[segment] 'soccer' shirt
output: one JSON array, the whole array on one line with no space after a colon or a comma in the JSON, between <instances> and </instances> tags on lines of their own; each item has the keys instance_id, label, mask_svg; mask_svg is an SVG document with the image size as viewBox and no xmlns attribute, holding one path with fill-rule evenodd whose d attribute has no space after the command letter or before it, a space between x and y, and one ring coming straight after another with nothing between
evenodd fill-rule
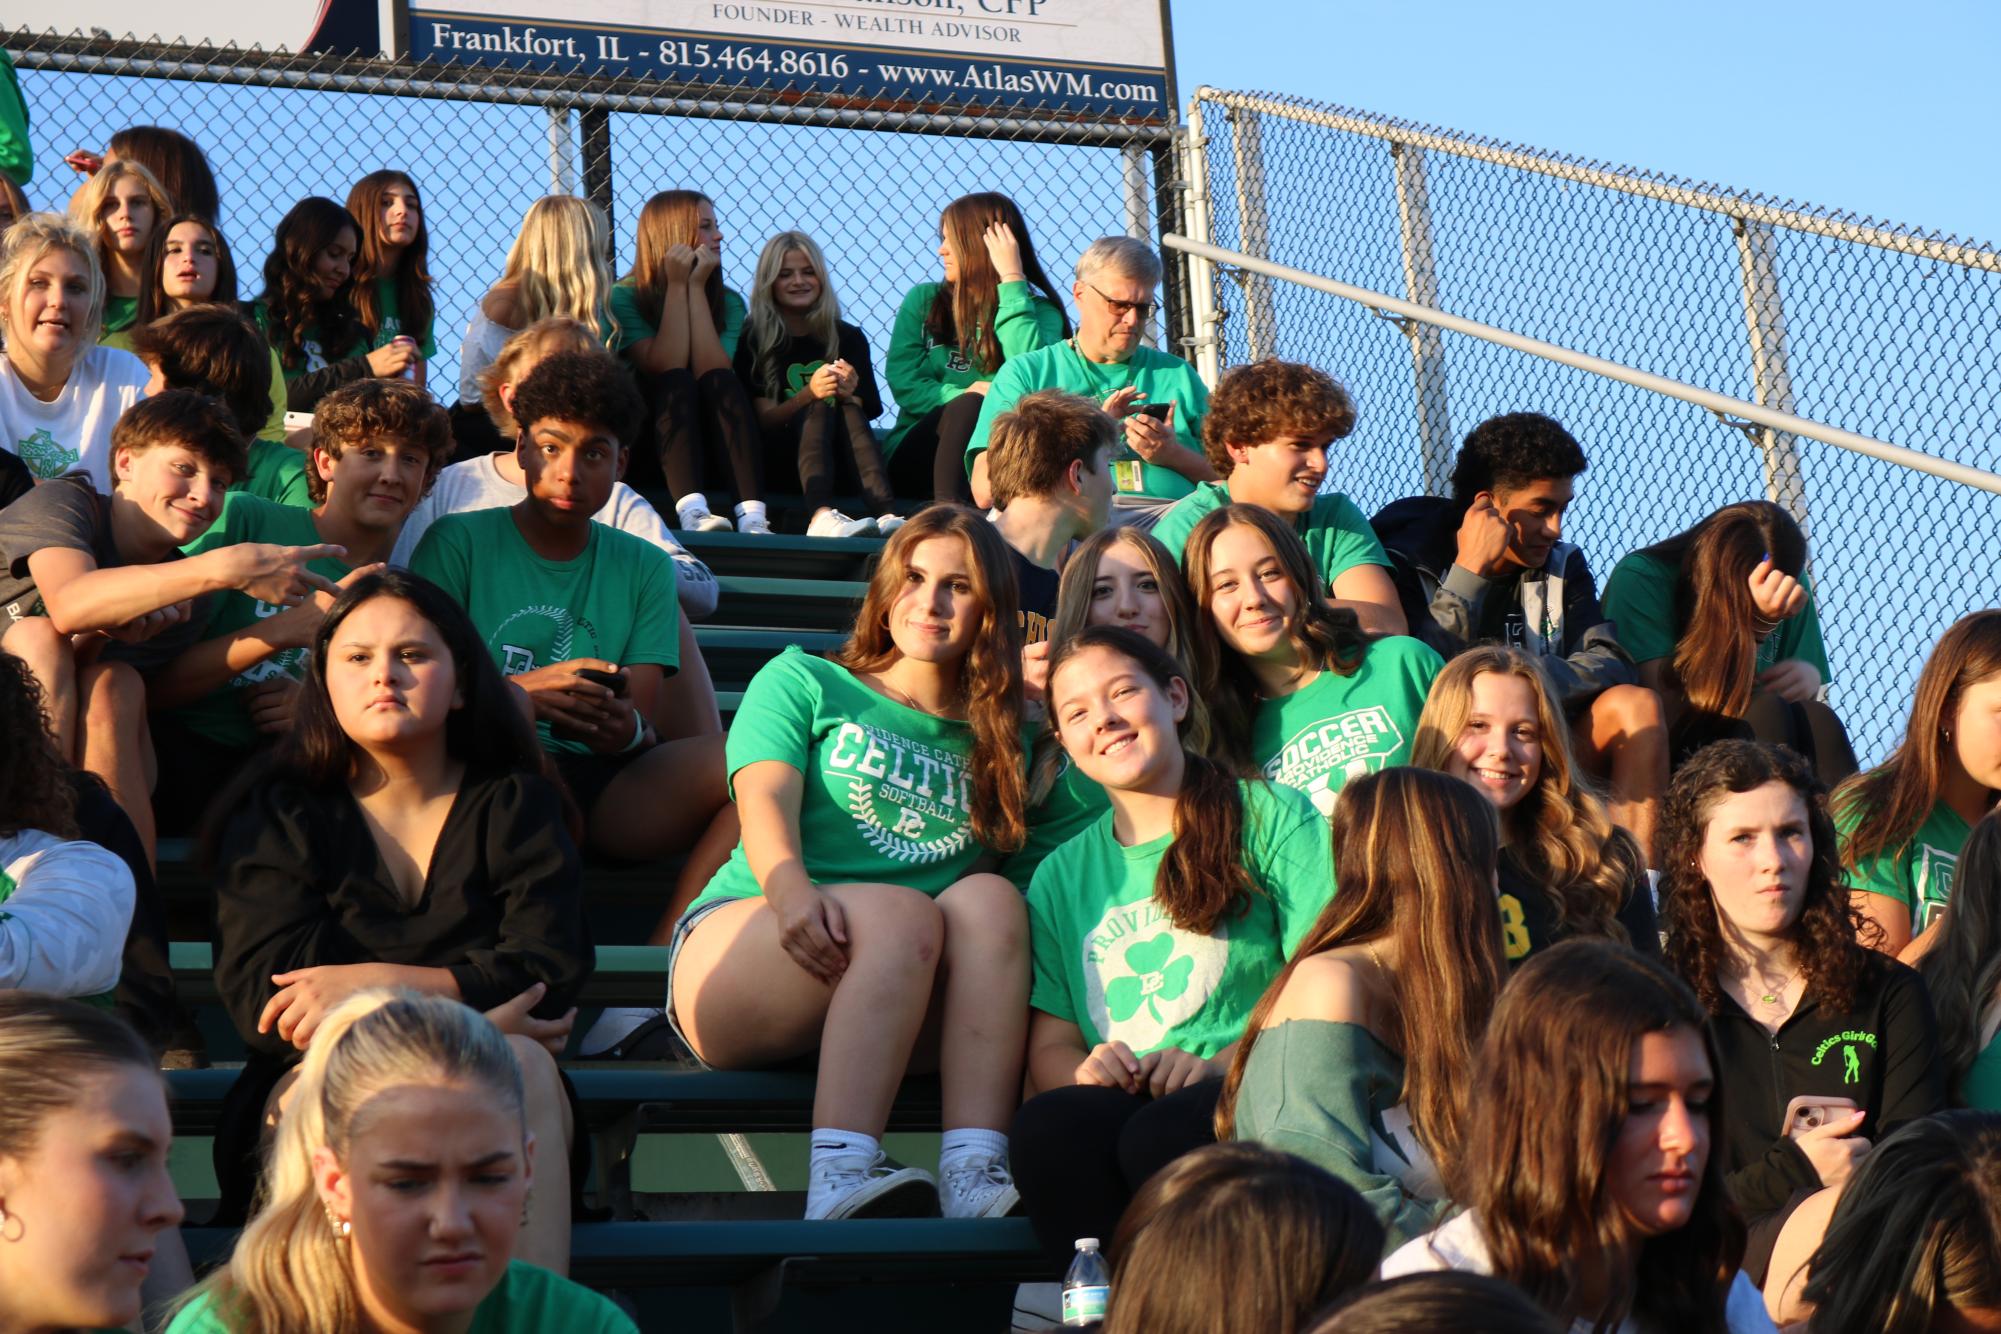
<instances>
[{"instance_id":1,"label":"'soccer' shirt","mask_svg":"<svg viewBox=\"0 0 2001 1334\"><path fill-rule=\"evenodd\" d=\"M1934 806L1908 842L1868 860L1849 873L1849 883L1855 888L1899 901L1910 912L1912 936L1920 935L1950 902L1960 852L1971 830L1965 820L1942 800ZM1862 822L1862 811L1850 803L1835 811L1835 826L1844 839Z\"/></svg>"},{"instance_id":2,"label":"'soccer' shirt","mask_svg":"<svg viewBox=\"0 0 2001 1334\"><path fill-rule=\"evenodd\" d=\"M1643 551L1633 553L1620 560L1607 579L1601 599L1604 614L1615 623L1618 640L1636 663L1673 658L1678 638L1676 607L1677 568ZM1832 681L1811 583L1803 573L1799 581L1808 594L1804 607L1759 641L1755 670L1761 673L1781 661L1801 660L1815 667L1824 683Z\"/></svg>"},{"instance_id":3,"label":"'soccer' shirt","mask_svg":"<svg viewBox=\"0 0 2001 1334\"><path fill-rule=\"evenodd\" d=\"M1432 681L1444 664L1433 649L1408 636L1389 636L1371 642L1360 666L1351 677L1325 670L1301 690L1261 702L1252 722L1252 756L1267 779L1305 792L1323 816L1331 816L1338 791L1351 778L1407 762L1417 723Z\"/></svg>"},{"instance_id":4,"label":"'soccer' shirt","mask_svg":"<svg viewBox=\"0 0 2001 1334\"><path fill-rule=\"evenodd\" d=\"M143 362L128 352L95 344L79 356L55 401L43 402L27 390L9 360L0 355L0 446L19 456L38 479L46 480L73 472L87 473L97 490L108 493L112 488L111 432L120 415L141 399L152 375Z\"/></svg>"},{"instance_id":5,"label":"'soccer' shirt","mask_svg":"<svg viewBox=\"0 0 2001 1334\"><path fill-rule=\"evenodd\" d=\"M1344 493L1321 493L1306 514L1294 517L1293 524L1330 591L1338 575L1360 564L1389 567L1391 563L1366 517ZM1193 491L1168 510L1151 530L1185 570L1188 539L1199 522L1209 513L1233 503L1224 482L1198 483Z\"/></svg>"}]
</instances>

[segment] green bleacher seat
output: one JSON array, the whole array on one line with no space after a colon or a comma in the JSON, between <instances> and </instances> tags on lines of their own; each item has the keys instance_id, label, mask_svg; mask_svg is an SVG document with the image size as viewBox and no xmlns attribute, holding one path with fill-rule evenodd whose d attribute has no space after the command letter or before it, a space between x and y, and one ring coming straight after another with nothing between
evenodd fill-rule
<instances>
[{"instance_id":1,"label":"green bleacher seat","mask_svg":"<svg viewBox=\"0 0 2001 1334\"><path fill-rule=\"evenodd\" d=\"M732 575L719 578L721 590L718 609L703 625L838 631L844 634L854 625L855 613L867 586L860 581Z\"/></svg>"},{"instance_id":2,"label":"green bleacher seat","mask_svg":"<svg viewBox=\"0 0 2001 1334\"><path fill-rule=\"evenodd\" d=\"M883 547L883 539L862 537L842 539L781 535L758 536L731 532L699 533L677 530L675 536L718 576L772 577L840 581L866 581L873 558Z\"/></svg>"},{"instance_id":3,"label":"green bleacher seat","mask_svg":"<svg viewBox=\"0 0 2001 1334\"><path fill-rule=\"evenodd\" d=\"M826 653L837 649L846 638L845 632L743 629L697 625L696 638L717 689L741 690L764 664L790 644L798 644L809 652Z\"/></svg>"}]
</instances>

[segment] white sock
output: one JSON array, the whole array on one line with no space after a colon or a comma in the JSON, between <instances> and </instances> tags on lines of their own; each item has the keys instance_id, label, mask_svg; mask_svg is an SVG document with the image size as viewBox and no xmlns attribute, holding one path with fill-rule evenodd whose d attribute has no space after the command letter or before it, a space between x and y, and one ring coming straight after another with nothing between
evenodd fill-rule
<instances>
[{"instance_id":1,"label":"white sock","mask_svg":"<svg viewBox=\"0 0 2001 1334\"><path fill-rule=\"evenodd\" d=\"M735 514L739 517L754 515L762 517L767 515L766 503L760 500L747 500L737 504L734 508Z\"/></svg>"},{"instance_id":2,"label":"white sock","mask_svg":"<svg viewBox=\"0 0 2001 1334\"><path fill-rule=\"evenodd\" d=\"M693 512L707 514L709 510L704 494L697 492L679 498L675 503L677 514L684 517Z\"/></svg>"},{"instance_id":3,"label":"white sock","mask_svg":"<svg viewBox=\"0 0 2001 1334\"><path fill-rule=\"evenodd\" d=\"M603 1052L615 1046L644 1023L665 1013L658 1007L607 1007L584 1037L578 1048L580 1055L585 1056Z\"/></svg>"},{"instance_id":4,"label":"white sock","mask_svg":"<svg viewBox=\"0 0 2001 1334\"><path fill-rule=\"evenodd\" d=\"M1004 1161L1008 1150L1008 1136L1003 1132L981 1129L954 1129L942 1133L939 1159L941 1175L967 1160L975 1159L993 1162Z\"/></svg>"},{"instance_id":5,"label":"white sock","mask_svg":"<svg viewBox=\"0 0 2001 1334\"><path fill-rule=\"evenodd\" d=\"M871 1162L880 1150L879 1139L857 1132L827 1128L816 1128L811 1132L809 1175L815 1174L834 1159L860 1156Z\"/></svg>"}]
</instances>

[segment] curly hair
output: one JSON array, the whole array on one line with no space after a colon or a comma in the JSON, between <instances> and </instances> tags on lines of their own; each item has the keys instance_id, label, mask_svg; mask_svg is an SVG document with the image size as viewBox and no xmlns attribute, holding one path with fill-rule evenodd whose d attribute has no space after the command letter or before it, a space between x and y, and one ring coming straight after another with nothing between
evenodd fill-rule
<instances>
[{"instance_id":1,"label":"curly hair","mask_svg":"<svg viewBox=\"0 0 2001 1334\"><path fill-rule=\"evenodd\" d=\"M543 358L515 387L512 411L519 434L524 434L537 422L552 418L602 426L618 440L621 448L628 448L636 438L644 408L631 374L608 352L595 349L581 352L560 352Z\"/></svg>"},{"instance_id":2,"label":"curly hair","mask_svg":"<svg viewBox=\"0 0 2001 1334\"><path fill-rule=\"evenodd\" d=\"M954 536L964 541L974 594L983 605L981 622L959 672L959 690L975 739L968 766L971 786L970 821L974 837L991 851L1011 852L1021 848L1026 836L1026 781L1021 720L1021 648L1016 583L1004 544L984 515L962 505L936 504L918 513L891 537L878 557L857 617L855 630L831 660L853 672L874 672L892 665L901 655L889 631L889 610L903 587L909 555L923 541Z\"/></svg>"},{"instance_id":3,"label":"curly hair","mask_svg":"<svg viewBox=\"0 0 2001 1334\"><path fill-rule=\"evenodd\" d=\"M26 830L38 830L63 838L77 837L73 792L65 764L56 747L38 679L22 659L0 651L0 733L9 739L0 759L0 836L11 836Z\"/></svg>"},{"instance_id":4,"label":"curly hair","mask_svg":"<svg viewBox=\"0 0 2001 1334\"><path fill-rule=\"evenodd\" d=\"M1542 414L1520 411L1489 418L1472 429L1461 446L1451 479L1453 499L1462 508L1470 505L1474 497L1484 491L1511 490L1544 478L1571 478L1585 471L1588 463L1579 444L1561 424Z\"/></svg>"},{"instance_id":5,"label":"curly hair","mask_svg":"<svg viewBox=\"0 0 2001 1334\"><path fill-rule=\"evenodd\" d=\"M271 249L262 270L264 289L260 298L265 308L268 333L285 369L298 370L307 363L303 342L316 331L324 354L331 360L346 355L363 339L364 329L352 308L353 273L330 298L320 299L310 274L318 254L336 242L344 229L352 233L358 246L362 228L341 204L323 197L311 196L296 203L278 224Z\"/></svg>"},{"instance_id":6,"label":"curly hair","mask_svg":"<svg viewBox=\"0 0 2001 1334\"><path fill-rule=\"evenodd\" d=\"M1252 446L1283 438L1300 440L1341 439L1352 433L1358 421L1357 405L1345 387L1322 371L1303 364L1269 358L1232 369L1221 378L1211 396L1201 428L1205 455L1219 475L1227 477L1236 466L1228 452L1229 445Z\"/></svg>"},{"instance_id":7,"label":"curly hair","mask_svg":"<svg viewBox=\"0 0 2001 1334\"><path fill-rule=\"evenodd\" d=\"M422 388L401 379L366 378L341 386L320 400L313 413L314 451L337 461L346 449L358 447L377 438L391 438L400 444L420 446L428 456L424 484L426 494L443 466L450 461L454 446L449 413ZM315 505L326 502L330 484L315 465L305 470L308 492Z\"/></svg>"},{"instance_id":8,"label":"curly hair","mask_svg":"<svg viewBox=\"0 0 2001 1334\"><path fill-rule=\"evenodd\" d=\"M1720 800L1776 782L1789 786L1805 804L1812 850L1800 914L1791 928L1792 944L1809 987L1833 1013L1848 1011L1870 971L1883 961L1857 939L1870 926L1853 903L1838 860L1836 834L1825 802L1825 790L1806 761L1784 747L1743 740L1723 740L1702 748L1676 772L1663 806L1661 821L1662 863L1660 897L1665 959L1693 990L1711 1015L1723 1014L1728 1003L1720 979L1729 960L1713 892L1698 866L1710 818Z\"/></svg>"},{"instance_id":9,"label":"curly hair","mask_svg":"<svg viewBox=\"0 0 2001 1334\"><path fill-rule=\"evenodd\" d=\"M493 361L478 374L479 404L503 440L514 441L520 430L510 408L503 402L502 387L516 385L546 356L559 352L589 352L602 349L602 342L584 324L567 316L557 315L539 319L509 337Z\"/></svg>"}]
</instances>

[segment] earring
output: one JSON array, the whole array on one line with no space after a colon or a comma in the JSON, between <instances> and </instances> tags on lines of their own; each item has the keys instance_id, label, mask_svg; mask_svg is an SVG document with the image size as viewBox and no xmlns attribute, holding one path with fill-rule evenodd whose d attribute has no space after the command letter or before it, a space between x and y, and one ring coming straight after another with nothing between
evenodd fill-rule
<instances>
[{"instance_id":1,"label":"earring","mask_svg":"<svg viewBox=\"0 0 2001 1334\"><path fill-rule=\"evenodd\" d=\"M18 1216L11 1216L5 1211L4 1207L0 1207L0 1242L20 1242L25 1234L25 1222ZM9 1234L8 1227L9 1223L13 1224L13 1231Z\"/></svg>"},{"instance_id":2,"label":"earring","mask_svg":"<svg viewBox=\"0 0 2001 1334\"><path fill-rule=\"evenodd\" d=\"M330 1205L326 1205L325 1212L328 1224L337 1242L343 1242L349 1239L352 1228L351 1221L339 1218Z\"/></svg>"}]
</instances>

